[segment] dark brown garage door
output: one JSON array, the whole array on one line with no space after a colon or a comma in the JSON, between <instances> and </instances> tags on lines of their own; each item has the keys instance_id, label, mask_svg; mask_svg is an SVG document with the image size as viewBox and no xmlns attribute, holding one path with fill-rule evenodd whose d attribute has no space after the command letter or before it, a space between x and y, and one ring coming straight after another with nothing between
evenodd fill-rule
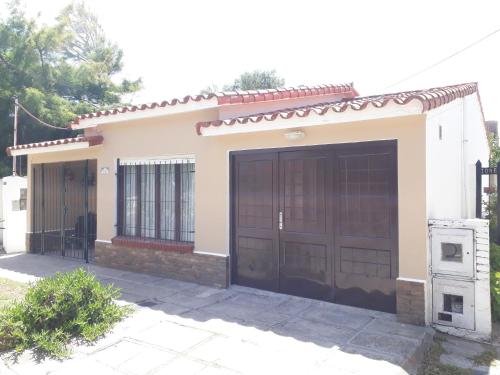
<instances>
[{"instance_id":1,"label":"dark brown garage door","mask_svg":"<svg viewBox=\"0 0 500 375\"><path fill-rule=\"evenodd\" d=\"M397 147L395 141L386 141L266 151L238 152L232 154L233 207L232 240L232 282L242 285L391 312L395 312L395 280L398 274L397 205Z\"/></svg>"}]
</instances>

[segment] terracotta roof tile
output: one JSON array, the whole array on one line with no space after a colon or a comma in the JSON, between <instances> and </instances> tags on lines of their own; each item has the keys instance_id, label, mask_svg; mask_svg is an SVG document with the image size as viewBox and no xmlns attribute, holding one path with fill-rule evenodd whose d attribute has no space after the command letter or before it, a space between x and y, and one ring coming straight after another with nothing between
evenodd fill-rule
<instances>
[{"instance_id":1,"label":"terracotta roof tile","mask_svg":"<svg viewBox=\"0 0 500 375\"><path fill-rule=\"evenodd\" d=\"M102 144L103 140L103 136L77 136L79 137L61 139L46 141L39 142L27 144L22 144L14 146L11 146L6 149L6 153L11 156L11 151L30 149L37 148L48 147L52 146L68 144L85 142L89 142L89 146L93 146Z\"/></svg>"},{"instance_id":2,"label":"terracotta roof tile","mask_svg":"<svg viewBox=\"0 0 500 375\"><path fill-rule=\"evenodd\" d=\"M277 119L289 119L293 117L306 117L312 113L322 116L329 112L343 112L349 109L359 111L371 106L378 108L386 106L390 101L400 105L405 105L414 100L420 101L423 106L423 113L448 103L458 98L461 98L477 92L477 83L467 83L456 85L420 90L353 98L324 103L286 109L222 120L217 120L205 122L199 122L196 126L197 132L200 136L202 129L213 126L217 127L223 125L232 126L240 124L254 123L258 123L262 121L273 121Z\"/></svg>"},{"instance_id":3,"label":"terracotta roof tile","mask_svg":"<svg viewBox=\"0 0 500 375\"><path fill-rule=\"evenodd\" d=\"M198 102L211 99L216 98L218 105L236 104L247 103L303 97L319 95L326 95L336 93L351 93L351 97L358 95L352 83L350 84L335 84L312 86L302 86L276 89L260 90L236 91L220 92L209 94L202 94L180 98L176 98L169 101L155 102L147 104L127 106L80 115L69 124L69 127L78 125L82 120L99 117L114 115L129 112L142 111L151 109L177 105L192 102Z\"/></svg>"}]
</instances>

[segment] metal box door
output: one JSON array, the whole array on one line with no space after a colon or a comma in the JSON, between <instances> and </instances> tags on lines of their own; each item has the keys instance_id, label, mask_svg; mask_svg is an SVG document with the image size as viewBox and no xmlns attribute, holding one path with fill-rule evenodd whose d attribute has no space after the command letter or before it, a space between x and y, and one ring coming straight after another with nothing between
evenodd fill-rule
<instances>
[{"instance_id":1,"label":"metal box door","mask_svg":"<svg viewBox=\"0 0 500 375\"><path fill-rule=\"evenodd\" d=\"M474 253L473 230L469 229L435 228L431 228L432 274L453 275L472 278L474 275Z\"/></svg>"},{"instance_id":2,"label":"metal box door","mask_svg":"<svg viewBox=\"0 0 500 375\"><path fill-rule=\"evenodd\" d=\"M449 279L433 278L433 322L438 324L473 330L475 329L474 289L474 283L471 281L451 280Z\"/></svg>"}]
</instances>

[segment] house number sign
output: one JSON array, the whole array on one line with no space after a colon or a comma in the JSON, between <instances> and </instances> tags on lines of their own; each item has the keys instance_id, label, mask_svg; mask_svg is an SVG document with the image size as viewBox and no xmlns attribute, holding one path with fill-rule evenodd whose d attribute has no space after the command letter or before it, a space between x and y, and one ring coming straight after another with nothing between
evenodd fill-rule
<instances>
[{"instance_id":1,"label":"house number sign","mask_svg":"<svg viewBox=\"0 0 500 375\"><path fill-rule=\"evenodd\" d=\"M482 174L485 175L490 175L497 174L497 167L488 167L486 168L482 168Z\"/></svg>"}]
</instances>

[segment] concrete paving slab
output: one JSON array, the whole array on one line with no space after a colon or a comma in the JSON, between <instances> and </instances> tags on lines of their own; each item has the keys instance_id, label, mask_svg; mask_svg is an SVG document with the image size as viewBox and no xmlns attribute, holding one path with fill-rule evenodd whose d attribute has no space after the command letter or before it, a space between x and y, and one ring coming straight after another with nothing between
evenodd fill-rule
<instances>
[{"instance_id":1,"label":"concrete paving slab","mask_svg":"<svg viewBox=\"0 0 500 375\"><path fill-rule=\"evenodd\" d=\"M122 287L123 299L120 304L135 303L135 313L116 325L112 331L93 345L73 344L74 356L64 361L48 361L38 364L27 354L19 364L3 361L4 368L16 374L49 373L58 375L83 373L110 374L253 374L282 373L297 374L354 374L379 373L399 375L404 365L421 343L425 328L397 324L395 315L295 297L233 285L227 290L207 287L179 281L146 276L53 257L29 255L8 258L0 257L0 277L29 280L51 275L58 270L67 271L81 266L95 273L98 278Z\"/></svg>"},{"instance_id":2,"label":"concrete paving slab","mask_svg":"<svg viewBox=\"0 0 500 375\"><path fill-rule=\"evenodd\" d=\"M306 310L312 305L314 301L309 299L297 297L290 297L284 301L273 307L272 311L282 314L290 316L296 316Z\"/></svg>"},{"instance_id":3,"label":"concrete paving slab","mask_svg":"<svg viewBox=\"0 0 500 375\"><path fill-rule=\"evenodd\" d=\"M120 274L119 273L118 278L119 278L141 284L146 284L156 282L163 280L163 278L146 274L130 272L124 272Z\"/></svg>"},{"instance_id":4,"label":"concrete paving slab","mask_svg":"<svg viewBox=\"0 0 500 375\"><path fill-rule=\"evenodd\" d=\"M171 289L173 289L178 292L179 292L183 290L192 288L197 285L195 284L183 281L171 279L163 278L162 279L155 281L149 284L151 285L159 287L163 287Z\"/></svg>"},{"instance_id":5,"label":"concrete paving slab","mask_svg":"<svg viewBox=\"0 0 500 375\"><path fill-rule=\"evenodd\" d=\"M355 336L353 339L349 341L349 344L383 353L396 354L405 357L411 357L420 345L420 341L417 339L412 339L399 336L367 332L363 331Z\"/></svg>"},{"instance_id":6,"label":"concrete paving slab","mask_svg":"<svg viewBox=\"0 0 500 375\"><path fill-rule=\"evenodd\" d=\"M156 371L165 365L178 355L176 353L149 347L143 347L141 353L123 362L119 365L118 370L125 373L133 375L144 375Z\"/></svg>"},{"instance_id":7,"label":"concrete paving slab","mask_svg":"<svg viewBox=\"0 0 500 375\"><path fill-rule=\"evenodd\" d=\"M377 318L374 319L366 326L364 331L368 332L386 334L400 336L415 339L423 340L426 333L427 332L421 328L423 327L407 324L402 323L395 321L390 321L383 319Z\"/></svg>"},{"instance_id":8,"label":"concrete paving slab","mask_svg":"<svg viewBox=\"0 0 500 375\"><path fill-rule=\"evenodd\" d=\"M172 374L193 375L200 374L201 372L207 365L203 363L199 362L184 357L180 357L171 361L150 373L152 375L168 375Z\"/></svg>"},{"instance_id":9,"label":"concrete paving slab","mask_svg":"<svg viewBox=\"0 0 500 375\"><path fill-rule=\"evenodd\" d=\"M273 373L272 366L276 358L273 352L264 350L257 345L253 343L243 340L220 336L217 336L190 351L189 356L198 359L208 362L239 372L247 374L269 373Z\"/></svg>"},{"instance_id":10,"label":"concrete paving slab","mask_svg":"<svg viewBox=\"0 0 500 375\"><path fill-rule=\"evenodd\" d=\"M300 317L307 320L328 324L334 324L341 327L346 327L357 330L367 325L374 318L366 314L360 314L354 311L340 309L335 306L331 307L323 308L323 305L319 308L313 305L299 315Z\"/></svg>"},{"instance_id":11,"label":"concrete paving slab","mask_svg":"<svg viewBox=\"0 0 500 375\"><path fill-rule=\"evenodd\" d=\"M13 355L10 353L6 353L1 356L2 360L4 366L0 366L0 374L4 375L4 367L8 369L11 373L16 375L23 374L42 373L44 374L59 368L63 363L62 361L50 358L39 358L30 350L28 350L19 355Z\"/></svg>"},{"instance_id":12,"label":"concrete paving slab","mask_svg":"<svg viewBox=\"0 0 500 375\"><path fill-rule=\"evenodd\" d=\"M361 375L368 374L399 375L407 374L405 370L401 368L398 363L401 359L396 357L363 349L351 347L337 350L326 360L320 365L320 371L326 373L335 374L339 371L343 371L350 374L357 374Z\"/></svg>"},{"instance_id":13,"label":"concrete paving slab","mask_svg":"<svg viewBox=\"0 0 500 375\"><path fill-rule=\"evenodd\" d=\"M155 345L162 348L182 352L204 341L215 334L215 333L207 331L168 322L162 322L151 327L134 336L135 339L149 344Z\"/></svg>"},{"instance_id":14,"label":"concrete paving slab","mask_svg":"<svg viewBox=\"0 0 500 375\"><path fill-rule=\"evenodd\" d=\"M120 340L120 341L110 346L96 352L92 355L92 359L93 359L105 365L112 367L116 369L123 363L143 353L145 349L144 346L138 343L124 340Z\"/></svg>"},{"instance_id":15,"label":"concrete paving slab","mask_svg":"<svg viewBox=\"0 0 500 375\"><path fill-rule=\"evenodd\" d=\"M176 304L169 301L165 302L159 303L156 305L151 307L152 310L158 311L164 314L170 315L174 315L176 316L187 312L192 310L192 308L179 305Z\"/></svg>"},{"instance_id":16,"label":"concrete paving slab","mask_svg":"<svg viewBox=\"0 0 500 375\"><path fill-rule=\"evenodd\" d=\"M358 331L347 327L340 327L335 325L298 318L276 327L272 331L286 337L291 337L297 340L308 342L312 342L320 346L324 346L330 348L335 348L347 343L351 338L355 336Z\"/></svg>"},{"instance_id":17,"label":"concrete paving slab","mask_svg":"<svg viewBox=\"0 0 500 375\"><path fill-rule=\"evenodd\" d=\"M456 354L464 356L469 358L473 358L483 353L487 349L480 344L481 343L450 337L452 336L448 336L445 341L442 342L442 348L449 354Z\"/></svg>"},{"instance_id":18,"label":"concrete paving slab","mask_svg":"<svg viewBox=\"0 0 500 375\"><path fill-rule=\"evenodd\" d=\"M244 292L236 293L231 300L232 303L240 305L244 307L253 308L264 308L268 309L272 307L277 306L281 303L289 299L289 296L278 294L271 295L265 294L261 295L257 294Z\"/></svg>"},{"instance_id":19,"label":"concrete paving slab","mask_svg":"<svg viewBox=\"0 0 500 375\"><path fill-rule=\"evenodd\" d=\"M456 353L451 354L445 353L440 356L440 362L445 365L457 367L464 369L471 369L474 365L473 361L459 354L454 354Z\"/></svg>"},{"instance_id":20,"label":"concrete paving slab","mask_svg":"<svg viewBox=\"0 0 500 375\"><path fill-rule=\"evenodd\" d=\"M199 375L234 375L241 374L241 373L215 365L211 365L204 368L200 371L195 374Z\"/></svg>"},{"instance_id":21,"label":"concrete paving slab","mask_svg":"<svg viewBox=\"0 0 500 375\"><path fill-rule=\"evenodd\" d=\"M81 358L83 359L71 360L65 361L60 367L54 370L47 372L47 375L88 375L90 374L95 375L99 374L114 375L124 375L124 373L114 369L99 362L90 360L89 358ZM23 373L26 374L44 374L41 372L31 372L29 373Z\"/></svg>"},{"instance_id":22,"label":"concrete paving slab","mask_svg":"<svg viewBox=\"0 0 500 375\"><path fill-rule=\"evenodd\" d=\"M239 303L234 303L233 297L229 298L218 302L218 303L203 307L203 310L211 316L217 317L218 316L228 317L228 319L235 319L238 321L264 329L266 329L272 326L286 321L289 317L276 311L268 306L261 304L251 303L247 304Z\"/></svg>"},{"instance_id":23,"label":"concrete paving slab","mask_svg":"<svg viewBox=\"0 0 500 375\"><path fill-rule=\"evenodd\" d=\"M183 291L162 298L167 302L173 303L182 306L192 308L199 308L214 304L227 298L223 291L219 291L213 294L201 293L197 295L192 295Z\"/></svg>"}]
</instances>

